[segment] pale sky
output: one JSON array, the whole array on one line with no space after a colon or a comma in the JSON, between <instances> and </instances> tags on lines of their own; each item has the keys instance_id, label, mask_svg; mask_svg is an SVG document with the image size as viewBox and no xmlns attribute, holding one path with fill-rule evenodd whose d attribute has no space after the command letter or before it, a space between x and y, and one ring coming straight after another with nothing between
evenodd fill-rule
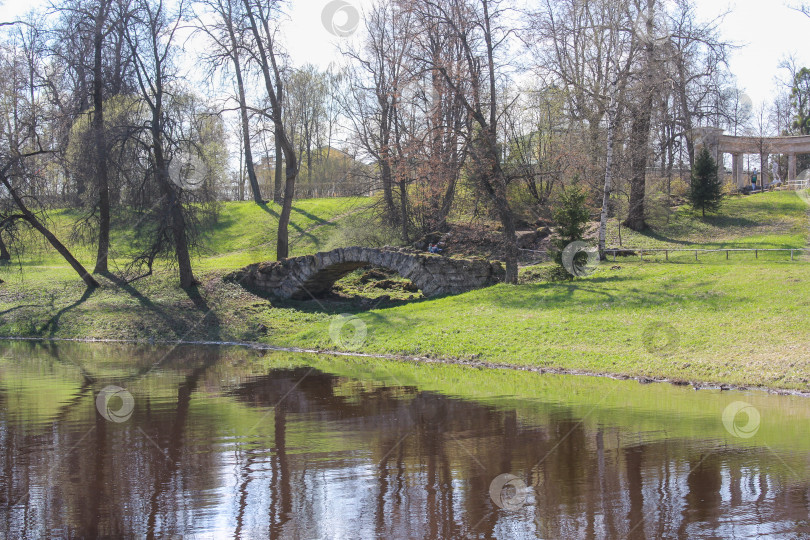
<instances>
[{"instance_id":1,"label":"pale sky","mask_svg":"<svg viewBox=\"0 0 810 540\"><path fill-rule=\"evenodd\" d=\"M779 74L778 65L781 59L791 53L795 55L801 65L810 65L810 56L807 51L807 37L810 32L810 18L787 7L789 1L792 6L799 2L780 0L696 0L697 11L702 19L712 19L727 11L728 13L719 25L724 38L743 46L734 52L730 62L730 70L738 79L739 86L745 90L756 106L764 101L770 102L775 94L775 79Z\"/></svg>"},{"instance_id":2,"label":"pale sky","mask_svg":"<svg viewBox=\"0 0 810 540\"><path fill-rule=\"evenodd\" d=\"M699 17L705 20L712 20L724 13L728 12L719 24L722 37L742 46L732 54L729 68L755 105L772 100L776 89L775 79L779 73L778 66L781 59L791 53L796 55L801 65L810 65L810 55L807 51L807 37L810 33L810 18L786 7L789 0L696 0L696 6ZM308 62L324 67L337 58L336 46L343 38L334 36L327 31L321 22L321 14L324 8L331 0L300 0L293 3L287 34L288 47L295 64L302 64ZM370 4L370 0L344 0L359 10Z\"/></svg>"},{"instance_id":3,"label":"pale sky","mask_svg":"<svg viewBox=\"0 0 810 540\"><path fill-rule=\"evenodd\" d=\"M806 37L810 32L810 18L788 8L787 2L794 3L799 0L696 0L697 12L702 19L712 19L727 11L729 12L720 24L722 37L743 46L731 57L730 68L755 105L771 100L775 92L775 79L778 74L778 64L785 55L795 53L801 65L810 65L810 55L807 51ZM353 9L360 11L372 0L294 0L289 7L290 20L285 24L286 42L294 64L301 65L308 62L324 68L331 62L338 59L337 45L347 38L332 35L323 24L322 15L326 5L335 6L334 1L343 2L344 9L338 9L334 19L339 27L348 23ZM7 0L0 8L0 20L8 20L36 6L46 4L43 0Z\"/></svg>"}]
</instances>

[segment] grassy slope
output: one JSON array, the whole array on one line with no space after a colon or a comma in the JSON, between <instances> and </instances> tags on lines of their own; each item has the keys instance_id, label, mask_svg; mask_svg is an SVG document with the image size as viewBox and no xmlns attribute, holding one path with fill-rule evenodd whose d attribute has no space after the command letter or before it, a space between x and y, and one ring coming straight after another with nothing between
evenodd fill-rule
<instances>
[{"instance_id":1,"label":"grassy slope","mask_svg":"<svg viewBox=\"0 0 810 540\"><path fill-rule=\"evenodd\" d=\"M278 221L279 204L270 203L263 209L251 202L230 203L221 204L216 223L203 229L201 237L201 246L196 255L196 267L201 269L218 268L232 268L260 260L275 258L275 237ZM308 254L324 247L335 227L336 218L360 210L366 200L358 198L328 198L297 201L293 207L289 231L292 255ZM49 219L51 228L83 263L91 268L95 255L95 249L85 244L71 240L78 214L72 210L61 210L50 214ZM31 245L20 262L25 265L66 267L63 259L49 246L44 246L40 238L32 235L26 238L26 243ZM112 256L120 255L123 261L128 250L126 246L131 226L130 219L123 223L114 224L112 235ZM12 274L3 268L3 279Z\"/></svg>"},{"instance_id":2,"label":"grassy slope","mask_svg":"<svg viewBox=\"0 0 810 540\"><path fill-rule=\"evenodd\" d=\"M493 287L461 295L359 313L368 330L360 350L366 352L470 358L493 362L648 376L808 390L810 375L806 321L810 319L810 277L805 259L791 262L785 254L734 255L728 263L724 254L702 256L697 264L691 255L681 263L660 264L630 259L603 265L593 276L572 282ZM209 235L209 250L196 264L207 279L198 296L191 297L174 286L172 275L163 273L123 289L109 282L89 296L58 260L47 261L51 268L27 268L23 276L5 271L3 278L9 282L0 289L0 335L76 337L223 339L253 340L292 346L339 348L329 330L333 315L347 307L290 302L268 302L218 279L223 270L264 258L271 249L255 248L271 236L272 219L255 206L246 203L224 207L222 224ZM731 200L718 217L697 223L683 210L645 235L622 235L625 246L683 245L728 246L730 242L751 247L804 247L807 242L807 206L792 192L778 192ZM320 223L316 217L340 215L353 209L356 201L302 201L294 217L301 230ZM326 243L331 226L325 225L301 236L294 253L312 252ZM663 327L674 329L678 341L667 340Z\"/></svg>"},{"instance_id":3,"label":"grassy slope","mask_svg":"<svg viewBox=\"0 0 810 540\"><path fill-rule=\"evenodd\" d=\"M490 362L705 381L718 381L747 385L763 384L774 387L806 388L810 372L810 346L806 324L810 317L810 279L806 264L765 262L753 264L686 264L622 263L620 271L604 267L590 277L568 284L561 283L513 286L502 285L457 296L358 315L367 325L364 352L468 357L473 353ZM309 343L329 349L331 338L325 323L283 340L286 344ZM677 334L677 343L664 332L671 326Z\"/></svg>"},{"instance_id":4,"label":"grassy slope","mask_svg":"<svg viewBox=\"0 0 810 540\"><path fill-rule=\"evenodd\" d=\"M709 215L704 219L697 219L688 207L684 206L677 209L668 216L660 215L647 218L652 230L638 233L623 227L621 231L622 246L638 248L677 248L697 246L708 248L799 248L806 247L807 232L806 203L792 191L762 193L747 197L739 196L729 197L724 203L722 211L715 215ZM620 247L618 220L611 220L608 229L608 246Z\"/></svg>"}]
</instances>

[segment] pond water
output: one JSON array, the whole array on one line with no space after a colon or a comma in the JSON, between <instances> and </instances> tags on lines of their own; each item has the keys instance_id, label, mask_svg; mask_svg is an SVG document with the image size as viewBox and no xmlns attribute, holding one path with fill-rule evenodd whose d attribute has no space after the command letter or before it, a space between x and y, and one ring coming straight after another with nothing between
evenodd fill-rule
<instances>
[{"instance_id":1,"label":"pond water","mask_svg":"<svg viewBox=\"0 0 810 540\"><path fill-rule=\"evenodd\" d=\"M776 396L755 392L724 392L608 379L277 353L240 348L187 346L175 347L2 342L0 351L0 538L147 537L254 538L810 538L810 402L807 398Z\"/></svg>"}]
</instances>

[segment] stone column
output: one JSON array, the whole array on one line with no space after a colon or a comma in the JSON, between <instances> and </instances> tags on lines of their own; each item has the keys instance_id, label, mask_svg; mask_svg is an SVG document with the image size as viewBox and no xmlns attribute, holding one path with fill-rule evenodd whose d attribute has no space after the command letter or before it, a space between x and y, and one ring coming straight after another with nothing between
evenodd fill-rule
<instances>
[{"instance_id":1,"label":"stone column","mask_svg":"<svg viewBox=\"0 0 810 540\"><path fill-rule=\"evenodd\" d=\"M743 154L739 153L734 153L732 156L732 171L733 181L738 188L744 187L743 168Z\"/></svg>"},{"instance_id":2,"label":"stone column","mask_svg":"<svg viewBox=\"0 0 810 540\"><path fill-rule=\"evenodd\" d=\"M769 154L765 153L760 154L760 172L758 180L758 188L763 189L768 183L768 164Z\"/></svg>"},{"instance_id":3,"label":"stone column","mask_svg":"<svg viewBox=\"0 0 810 540\"><path fill-rule=\"evenodd\" d=\"M717 152L717 162L716 160L718 179L722 182L720 183L725 183L725 171L724 158L724 154L718 147Z\"/></svg>"},{"instance_id":4,"label":"stone column","mask_svg":"<svg viewBox=\"0 0 810 540\"><path fill-rule=\"evenodd\" d=\"M796 165L797 161L795 152L788 155L788 180L796 180Z\"/></svg>"}]
</instances>

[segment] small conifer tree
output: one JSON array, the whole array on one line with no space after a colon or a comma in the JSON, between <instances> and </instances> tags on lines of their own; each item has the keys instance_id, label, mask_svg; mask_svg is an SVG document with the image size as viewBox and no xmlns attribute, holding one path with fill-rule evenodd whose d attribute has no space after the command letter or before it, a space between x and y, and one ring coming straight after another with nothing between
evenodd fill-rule
<instances>
[{"instance_id":1,"label":"small conifer tree","mask_svg":"<svg viewBox=\"0 0 810 540\"><path fill-rule=\"evenodd\" d=\"M705 147L704 147L695 159L694 165L691 176L691 186L689 194L689 201L691 205L695 210L700 209L704 218L707 210L713 212L719 210L723 200L722 184L717 173L717 164Z\"/></svg>"},{"instance_id":2,"label":"small conifer tree","mask_svg":"<svg viewBox=\"0 0 810 540\"><path fill-rule=\"evenodd\" d=\"M571 243L583 240L590 217L590 213L586 203L587 194L578 187L572 187L563 190L559 199L559 203L553 214L553 219L556 225L556 234L552 241L554 249L554 260L559 266L554 275L555 279L564 277L570 279L574 277L565 270L562 258L564 249ZM582 264L587 257L586 253L580 252L575 255L575 264Z\"/></svg>"}]
</instances>

